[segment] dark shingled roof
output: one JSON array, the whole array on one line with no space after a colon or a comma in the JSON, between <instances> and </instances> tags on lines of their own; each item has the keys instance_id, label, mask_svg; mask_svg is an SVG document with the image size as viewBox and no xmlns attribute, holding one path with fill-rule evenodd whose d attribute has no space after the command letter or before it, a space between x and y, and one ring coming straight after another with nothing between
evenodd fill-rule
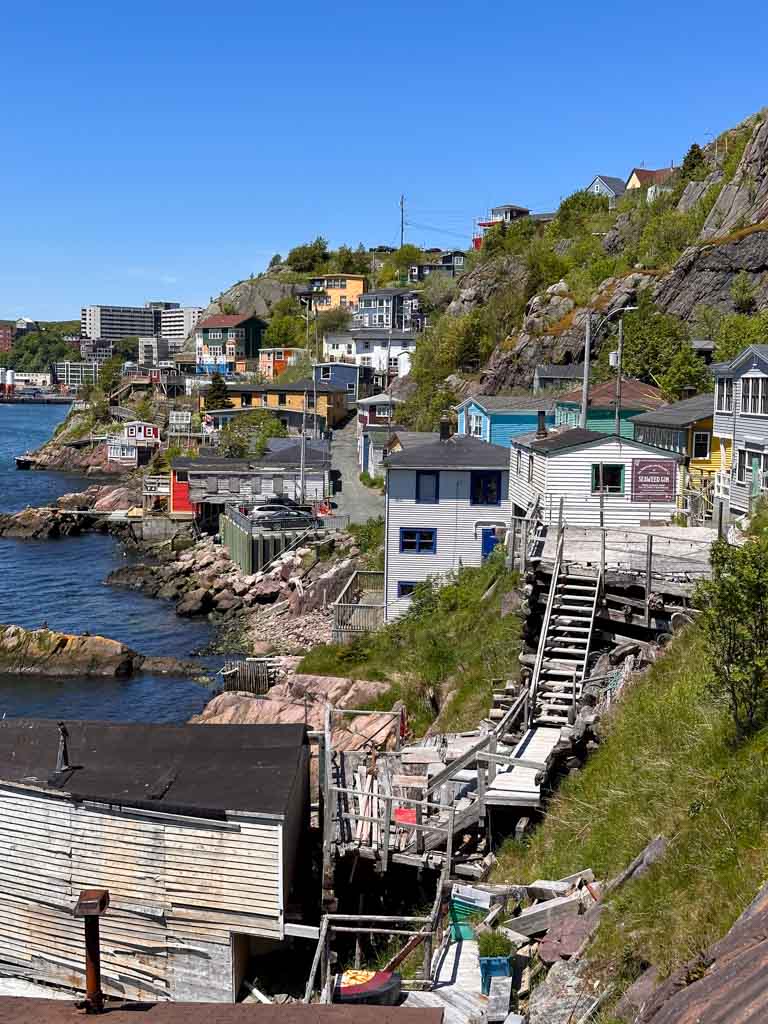
<instances>
[{"instance_id":1,"label":"dark shingled roof","mask_svg":"<svg viewBox=\"0 0 768 1024\"><path fill-rule=\"evenodd\" d=\"M551 431L545 438L537 439L534 432L513 437L511 443L546 455L575 447L580 445L609 440L620 440L623 444L648 450L679 462L683 460L683 456L674 453L643 442L638 442L628 438L617 438L616 435L579 428Z\"/></svg>"},{"instance_id":2,"label":"dark shingled roof","mask_svg":"<svg viewBox=\"0 0 768 1024\"><path fill-rule=\"evenodd\" d=\"M664 406L653 411L645 412L631 418L632 423L640 425L651 425L667 427L685 427L702 419L713 416L714 410L714 395L710 392Z\"/></svg>"},{"instance_id":3,"label":"dark shingled roof","mask_svg":"<svg viewBox=\"0 0 768 1024\"><path fill-rule=\"evenodd\" d=\"M553 395L534 394L520 395L476 395L460 404L465 405L472 401L480 405L488 411L548 411L553 408L554 400Z\"/></svg>"},{"instance_id":4,"label":"dark shingled roof","mask_svg":"<svg viewBox=\"0 0 768 1024\"><path fill-rule=\"evenodd\" d=\"M509 452L507 448L482 441L472 437L454 434L446 441L437 440L424 444L411 446L402 451L391 454L385 461L386 468L397 469L508 469Z\"/></svg>"},{"instance_id":5,"label":"dark shingled roof","mask_svg":"<svg viewBox=\"0 0 768 1024\"><path fill-rule=\"evenodd\" d=\"M235 1024L443 1024L443 1008L390 1007L344 1004L321 1005L288 1004L284 1005L241 1003L230 1004L165 1002L153 1003L124 1002L108 999L103 1019L111 1024ZM82 1010L78 1010L73 1001L16 997L0 997L0 1024L77 1024L85 1019Z\"/></svg>"},{"instance_id":6,"label":"dark shingled roof","mask_svg":"<svg viewBox=\"0 0 768 1024\"><path fill-rule=\"evenodd\" d=\"M303 725L188 725L122 724L81 721L68 722L70 771L55 775L59 733L54 720L10 719L0 721L0 782L24 784L69 795L77 800L91 800L222 820L227 810L283 816L302 792L302 775L306 770L306 732Z\"/></svg>"},{"instance_id":7,"label":"dark shingled roof","mask_svg":"<svg viewBox=\"0 0 768 1024\"><path fill-rule=\"evenodd\" d=\"M600 178L614 193L617 196L622 195L626 189L625 183L623 179L613 176L601 175L596 175L596 178Z\"/></svg>"}]
</instances>

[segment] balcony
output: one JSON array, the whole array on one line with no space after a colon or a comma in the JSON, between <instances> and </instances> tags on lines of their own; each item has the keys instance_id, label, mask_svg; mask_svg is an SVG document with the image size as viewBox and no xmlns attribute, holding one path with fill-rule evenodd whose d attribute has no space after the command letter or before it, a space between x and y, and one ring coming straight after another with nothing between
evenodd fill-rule
<instances>
[{"instance_id":1,"label":"balcony","mask_svg":"<svg viewBox=\"0 0 768 1024\"><path fill-rule=\"evenodd\" d=\"M384 625L385 615L384 572L358 571L351 578L333 605L333 641L338 644L350 643L363 634L377 630Z\"/></svg>"}]
</instances>

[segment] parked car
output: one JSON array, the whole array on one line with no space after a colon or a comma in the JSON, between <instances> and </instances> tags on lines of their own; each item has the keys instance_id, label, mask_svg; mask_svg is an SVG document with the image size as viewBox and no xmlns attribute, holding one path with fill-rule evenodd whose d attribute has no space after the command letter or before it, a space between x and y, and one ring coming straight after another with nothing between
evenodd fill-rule
<instances>
[{"instance_id":1,"label":"parked car","mask_svg":"<svg viewBox=\"0 0 768 1024\"><path fill-rule=\"evenodd\" d=\"M299 509L276 505L261 506L253 510L250 515L251 521L266 528L297 528L314 525L316 521L312 515Z\"/></svg>"}]
</instances>

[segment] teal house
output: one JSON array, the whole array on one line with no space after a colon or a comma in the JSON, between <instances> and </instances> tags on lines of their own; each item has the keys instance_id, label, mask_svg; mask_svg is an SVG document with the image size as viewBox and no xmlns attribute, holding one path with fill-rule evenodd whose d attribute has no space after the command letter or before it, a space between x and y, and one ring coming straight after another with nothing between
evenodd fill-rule
<instances>
[{"instance_id":1,"label":"teal house","mask_svg":"<svg viewBox=\"0 0 768 1024\"><path fill-rule=\"evenodd\" d=\"M632 439L634 435L634 426L630 419L639 413L653 411L666 403L659 389L632 378L622 378L620 412L620 432L622 437ZM615 434L616 384L615 379L595 385L590 385L586 429L605 434ZM582 398L582 387L558 394L555 398L555 424L559 427L579 427Z\"/></svg>"},{"instance_id":2,"label":"teal house","mask_svg":"<svg viewBox=\"0 0 768 1024\"><path fill-rule=\"evenodd\" d=\"M469 398L455 407L458 418L457 434L471 436L490 443L508 448L513 437L536 430L538 411L545 411L547 426L553 426L555 421L552 396L543 395L482 395Z\"/></svg>"}]
</instances>

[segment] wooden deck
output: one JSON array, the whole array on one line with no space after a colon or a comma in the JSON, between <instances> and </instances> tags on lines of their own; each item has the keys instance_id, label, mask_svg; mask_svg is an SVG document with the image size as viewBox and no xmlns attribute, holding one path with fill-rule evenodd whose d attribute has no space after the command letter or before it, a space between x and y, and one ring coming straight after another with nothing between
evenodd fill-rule
<instances>
[{"instance_id":1,"label":"wooden deck","mask_svg":"<svg viewBox=\"0 0 768 1024\"><path fill-rule=\"evenodd\" d=\"M497 772L494 780L487 789L485 801L489 805L537 808L541 807L542 791L541 782L536 781L541 774L537 769L525 766L512 766L508 768L501 767ZM560 728L539 726L531 729L513 750L512 756L546 764L560 738Z\"/></svg>"},{"instance_id":2,"label":"wooden deck","mask_svg":"<svg viewBox=\"0 0 768 1024\"><path fill-rule=\"evenodd\" d=\"M431 991L419 992L409 992L401 1005L410 1008L434 1007L444 1009L444 1024L465 1024L469 1021L480 1019L483 1015L488 1002L481 997L481 978L479 962L478 942L469 940L461 940L438 952L433 967L434 986Z\"/></svg>"}]
</instances>

